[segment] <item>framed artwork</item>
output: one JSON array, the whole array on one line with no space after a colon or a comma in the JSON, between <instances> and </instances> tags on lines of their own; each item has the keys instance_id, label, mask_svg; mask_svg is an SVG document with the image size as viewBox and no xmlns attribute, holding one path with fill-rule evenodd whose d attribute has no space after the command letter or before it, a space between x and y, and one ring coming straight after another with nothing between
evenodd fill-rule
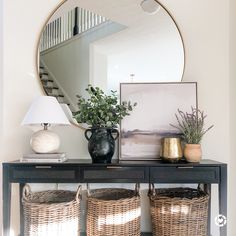
<instances>
[{"instance_id":1,"label":"framed artwork","mask_svg":"<svg viewBox=\"0 0 236 236\"><path fill-rule=\"evenodd\" d=\"M165 137L179 135L179 131L169 124L177 124L175 115L179 109L185 112L191 111L191 107L197 107L197 83L193 82L180 82L178 83L120 83L120 91L121 101L131 101L131 103L137 102L137 106L133 110L130 115L125 117L121 122L120 146L119 155L120 160L156 160L160 158L161 139Z\"/></svg>"}]
</instances>

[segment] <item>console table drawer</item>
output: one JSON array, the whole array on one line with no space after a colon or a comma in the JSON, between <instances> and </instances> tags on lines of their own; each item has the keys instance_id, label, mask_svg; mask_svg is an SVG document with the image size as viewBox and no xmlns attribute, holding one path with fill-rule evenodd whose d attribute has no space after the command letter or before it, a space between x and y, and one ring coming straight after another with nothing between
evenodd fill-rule
<instances>
[{"instance_id":1,"label":"console table drawer","mask_svg":"<svg viewBox=\"0 0 236 236\"><path fill-rule=\"evenodd\" d=\"M177 166L173 167L151 167L150 170L150 182L163 183L196 183L196 179L199 183L218 183L219 181L219 168L217 167L207 167L183 166ZM168 174L168 179L167 176L167 172Z\"/></svg>"},{"instance_id":2,"label":"console table drawer","mask_svg":"<svg viewBox=\"0 0 236 236\"><path fill-rule=\"evenodd\" d=\"M25 168L19 168L15 167L13 171L12 169L11 175L11 179L14 181L27 182L34 182L38 181L42 183L47 183L52 182L50 183L57 182L77 182L75 181L79 179L79 169L77 168L72 168L54 167L49 165L45 166L37 165L36 166Z\"/></svg>"},{"instance_id":3,"label":"console table drawer","mask_svg":"<svg viewBox=\"0 0 236 236\"><path fill-rule=\"evenodd\" d=\"M88 167L82 169L81 174L82 174L81 178L83 182L102 182L107 183L111 182L124 183L145 182L148 182L149 177L148 173L148 169L144 167L124 167L109 166L105 167L96 167L92 168Z\"/></svg>"}]
</instances>

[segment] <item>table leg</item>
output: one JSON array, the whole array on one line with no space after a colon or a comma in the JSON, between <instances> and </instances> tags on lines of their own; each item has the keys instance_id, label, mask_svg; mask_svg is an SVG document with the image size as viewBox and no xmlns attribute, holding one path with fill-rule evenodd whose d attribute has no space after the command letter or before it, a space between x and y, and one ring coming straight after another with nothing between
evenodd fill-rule
<instances>
[{"instance_id":1,"label":"table leg","mask_svg":"<svg viewBox=\"0 0 236 236\"><path fill-rule=\"evenodd\" d=\"M211 236L211 184L204 184L204 191L208 193L209 194L209 198L208 211L208 218L207 231L207 235L210 236Z\"/></svg>"},{"instance_id":2,"label":"table leg","mask_svg":"<svg viewBox=\"0 0 236 236\"><path fill-rule=\"evenodd\" d=\"M227 219L227 166L226 164L222 164L220 168L220 182L218 186L219 196L219 213L220 215L224 215ZM220 236L227 236L227 224L221 227L220 228Z\"/></svg>"},{"instance_id":3,"label":"table leg","mask_svg":"<svg viewBox=\"0 0 236 236\"><path fill-rule=\"evenodd\" d=\"M23 188L25 184L24 183L20 183L19 193L20 205L20 236L24 236L24 216L23 211L22 198Z\"/></svg>"},{"instance_id":4,"label":"table leg","mask_svg":"<svg viewBox=\"0 0 236 236\"><path fill-rule=\"evenodd\" d=\"M9 175L9 167L3 165L3 192L2 190L3 196L3 232L3 236L10 236L10 222L11 204L11 185Z\"/></svg>"}]
</instances>

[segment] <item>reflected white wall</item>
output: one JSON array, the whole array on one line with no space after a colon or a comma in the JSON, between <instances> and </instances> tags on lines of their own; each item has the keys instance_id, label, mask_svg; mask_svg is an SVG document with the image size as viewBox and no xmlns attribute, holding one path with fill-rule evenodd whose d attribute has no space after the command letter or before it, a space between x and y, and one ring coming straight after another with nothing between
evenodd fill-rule
<instances>
[{"instance_id":1,"label":"reflected white wall","mask_svg":"<svg viewBox=\"0 0 236 236\"><path fill-rule=\"evenodd\" d=\"M73 39L68 41L64 43L60 46L53 48L41 53L40 58L48 70L49 74L53 76L53 79L59 87L59 88L63 88L64 95L70 98L68 102L72 105L73 111L77 111L77 99L76 95L87 96L85 89L89 83L96 84L96 79L107 79L106 73L102 73L103 65L104 61L102 57L97 58L98 56L94 58L93 50L93 43L97 41L102 38L105 38L112 34L114 34L125 27L121 25L113 22L107 22L79 35ZM93 69L94 66L97 70L95 72Z\"/></svg>"},{"instance_id":2,"label":"reflected white wall","mask_svg":"<svg viewBox=\"0 0 236 236\"><path fill-rule=\"evenodd\" d=\"M143 23L132 24L124 30L117 33L106 38L93 43L94 50L94 54L107 55L107 86L108 90L115 90L119 91L119 82L178 82L182 79L184 68L184 50L181 38L177 28L171 18L163 8L156 15L150 16L145 15ZM103 69L103 62L98 60L97 62ZM98 81L101 79L98 75L94 80ZM95 76L100 74L95 71Z\"/></svg>"}]
</instances>

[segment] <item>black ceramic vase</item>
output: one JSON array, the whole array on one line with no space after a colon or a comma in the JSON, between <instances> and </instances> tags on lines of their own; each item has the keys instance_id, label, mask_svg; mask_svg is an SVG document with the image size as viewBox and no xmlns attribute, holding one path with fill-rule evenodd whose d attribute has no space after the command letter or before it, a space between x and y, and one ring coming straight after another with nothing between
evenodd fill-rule
<instances>
[{"instance_id":1,"label":"black ceramic vase","mask_svg":"<svg viewBox=\"0 0 236 236\"><path fill-rule=\"evenodd\" d=\"M92 129L87 129L85 132L85 136L88 141L88 150L92 159L93 163L110 163L115 150L115 141L118 137L119 135L118 130L110 128L90 128Z\"/></svg>"}]
</instances>

